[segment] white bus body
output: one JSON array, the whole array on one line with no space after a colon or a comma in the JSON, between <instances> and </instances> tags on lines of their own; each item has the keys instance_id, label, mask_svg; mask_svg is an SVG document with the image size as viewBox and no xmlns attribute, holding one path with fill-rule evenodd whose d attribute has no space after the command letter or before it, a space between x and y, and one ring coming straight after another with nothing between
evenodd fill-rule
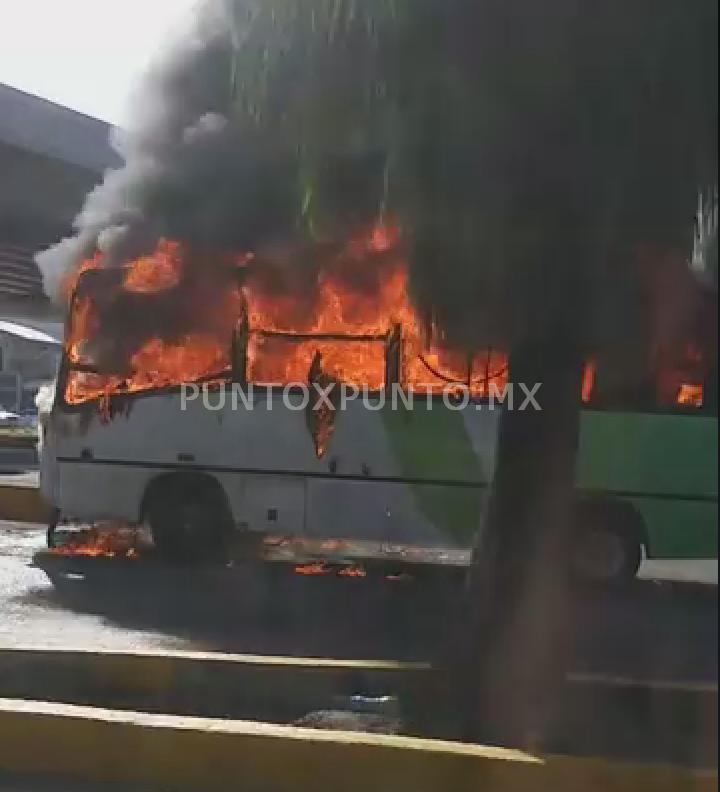
<instances>
[{"instance_id":1,"label":"white bus body","mask_svg":"<svg viewBox=\"0 0 720 792\"><path fill-rule=\"evenodd\" d=\"M359 398L334 413L334 430L323 457L317 458L308 422L308 410L284 404L282 389L254 389L251 409L235 398L230 384L209 390L210 410L200 398L189 401L178 391L150 392L126 397L125 409L111 418L102 415L95 403L66 406L58 399L42 417L43 445L41 475L43 492L61 519L89 522L101 520L142 521L153 482L173 476L182 477L182 488L193 477L214 482L237 530L312 537L338 537L427 545L472 544L493 474L499 409L472 403L464 409L449 408L440 398L416 398L413 410L387 403L381 410L368 409Z\"/></svg>"}]
</instances>

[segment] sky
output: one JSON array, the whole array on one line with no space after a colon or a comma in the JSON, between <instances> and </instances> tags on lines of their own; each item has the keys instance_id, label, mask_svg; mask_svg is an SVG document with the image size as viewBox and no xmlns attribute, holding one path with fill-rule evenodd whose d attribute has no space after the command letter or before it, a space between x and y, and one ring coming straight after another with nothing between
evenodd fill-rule
<instances>
[{"instance_id":1,"label":"sky","mask_svg":"<svg viewBox=\"0 0 720 792\"><path fill-rule=\"evenodd\" d=\"M129 95L149 64L162 51L164 43L178 34L198 0L0 0L0 82L40 96L118 125L126 119Z\"/></svg>"}]
</instances>

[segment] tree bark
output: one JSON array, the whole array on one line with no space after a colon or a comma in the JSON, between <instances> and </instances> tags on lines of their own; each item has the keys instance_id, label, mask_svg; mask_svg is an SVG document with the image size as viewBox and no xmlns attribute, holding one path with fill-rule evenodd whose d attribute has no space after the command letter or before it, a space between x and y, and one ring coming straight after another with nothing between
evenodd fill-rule
<instances>
[{"instance_id":1,"label":"tree bark","mask_svg":"<svg viewBox=\"0 0 720 792\"><path fill-rule=\"evenodd\" d=\"M559 333L515 348L510 357L509 382L513 384L514 408L504 407L500 422L495 475L486 518L477 542L467 583L461 671L458 694L463 738L533 748L545 730L554 692L563 679L571 616L567 559L574 491L574 475L579 426L582 360L569 335ZM536 382L542 383L536 397L541 409L521 408L523 382L530 390Z\"/></svg>"}]
</instances>

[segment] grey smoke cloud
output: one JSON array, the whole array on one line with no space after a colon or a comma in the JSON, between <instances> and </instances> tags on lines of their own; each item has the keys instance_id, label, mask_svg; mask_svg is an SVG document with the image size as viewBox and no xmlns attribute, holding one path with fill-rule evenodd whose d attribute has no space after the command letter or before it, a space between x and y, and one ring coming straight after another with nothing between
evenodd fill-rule
<instances>
[{"instance_id":1,"label":"grey smoke cloud","mask_svg":"<svg viewBox=\"0 0 720 792\"><path fill-rule=\"evenodd\" d=\"M125 160L122 168L106 172L102 183L89 194L74 224L75 234L36 256L48 296L59 301L63 276L96 250L103 252L110 267L152 249L159 237L166 234L196 240L213 235L220 239L229 235L218 230L228 222L227 212L213 196L222 193L224 201L234 179L243 177L243 167L236 155L224 157L236 142L236 131L230 129L227 114L232 99L229 6L221 0L207 0L198 7L191 34L169 48L136 91L133 114L127 129L116 132L112 144Z\"/></svg>"},{"instance_id":2,"label":"grey smoke cloud","mask_svg":"<svg viewBox=\"0 0 720 792\"><path fill-rule=\"evenodd\" d=\"M652 3L503 0L333 0L207 0L199 5L192 33L173 46L137 92L134 121L115 143L126 162L87 197L73 236L37 257L49 295L56 297L63 274L97 248L113 266L150 250L161 236L186 242L190 268L206 271L214 253L255 251L255 267L299 290L318 259L319 246L350 228L394 212L404 233L411 295L424 320L432 320L463 346L504 345L560 327L571 328L589 346L618 323L608 321L616 291L625 299L629 281L627 264L636 243L651 242L679 249L692 245L691 225L698 185L716 183L717 89L716 1L699 0L691 14L672 0Z\"/></svg>"}]
</instances>

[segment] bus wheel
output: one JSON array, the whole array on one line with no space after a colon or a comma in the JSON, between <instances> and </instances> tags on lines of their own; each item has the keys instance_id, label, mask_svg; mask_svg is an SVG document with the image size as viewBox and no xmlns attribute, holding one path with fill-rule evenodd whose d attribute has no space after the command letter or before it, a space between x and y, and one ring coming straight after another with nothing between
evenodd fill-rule
<instances>
[{"instance_id":1,"label":"bus wheel","mask_svg":"<svg viewBox=\"0 0 720 792\"><path fill-rule=\"evenodd\" d=\"M630 509L598 506L580 507L576 521L570 555L570 571L574 578L582 582L606 585L621 585L632 580L636 575L642 559L642 542L638 516Z\"/></svg>"},{"instance_id":2,"label":"bus wheel","mask_svg":"<svg viewBox=\"0 0 720 792\"><path fill-rule=\"evenodd\" d=\"M227 535L225 510L219 496L209 487L193 487L185 488L164 486L155 494L150 503L147 512L156 551L160 557L175 561L207 561L224 559Z\"/></svg>"}]
</instances>

